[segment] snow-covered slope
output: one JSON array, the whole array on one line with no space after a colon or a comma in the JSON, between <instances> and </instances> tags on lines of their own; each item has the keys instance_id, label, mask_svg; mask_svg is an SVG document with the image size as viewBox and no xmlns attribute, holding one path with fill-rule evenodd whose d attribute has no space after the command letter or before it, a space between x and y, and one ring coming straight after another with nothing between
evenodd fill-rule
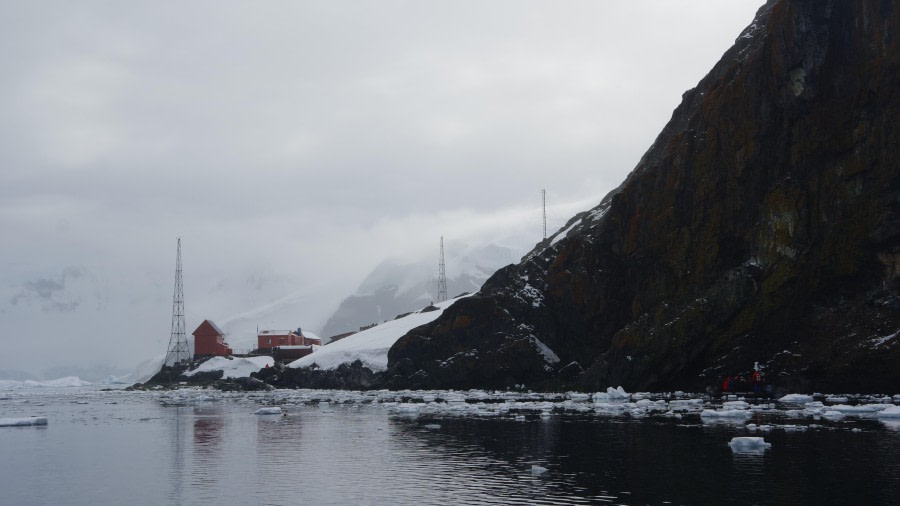
<instances>
[{"instance_id":1,"label":"snow-covered slope","mask_svg":"<svg viewBox=\"0 0 900 506\"><path fill-rule=\"evenodd\" d=\"M398 314L402 314L424 306L437 299L438 257L425 258L412 262L404 262L394 259L385 260L374 269L360 285L356 293L344 299L322 329L322 336L327 339L333 335L356 330L363 326L394 319ZM445 249L447 284L448 295L452 297L465 292L472 293L478 291L485 280L498 269L515 261L523 252L510 247L493 244L470 246L448 242Z\"/></svg>"},{"instance_id":2,"label":"snow-covered slope","mask_svg":"<svg viewBox=\"0 0 900 506\"><path fill-rule=\"evenodd\" d=\"M235 358L231 359L223 357L215 357L208 360L203 363L195 369L185 373L186 376L192 376L198 373L222 370L224 374L223 378L230 378L249 377L250 373L259 371L261 369L274 364L272 357L266 356L255 356L257 357Z\"/></svg>"},{"instance_id":3,"label":"snow-covered slope","mask_svg":"<svg viewBox=\"0 0 900 506\"><path fill-rule=\"evenodd\" d=\"M436 310L426 312L418 311L401 318L384 323L322 347L313 353L290 363L289 367L295 368L308 367L315 364L324 369L333 369L344 363L350 363L358 359L367 367L376 372L387 369L387 354L392 345L401 337L414 328L432 321L442 314L444 310L460 298L456 298L441 303L435 304Z\"/></svg>"}]
</instances>

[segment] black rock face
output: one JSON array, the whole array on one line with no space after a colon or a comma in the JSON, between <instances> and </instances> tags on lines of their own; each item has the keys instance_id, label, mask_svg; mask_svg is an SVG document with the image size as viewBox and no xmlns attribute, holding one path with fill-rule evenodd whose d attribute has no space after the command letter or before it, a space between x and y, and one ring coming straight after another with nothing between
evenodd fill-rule
<instances>
[{"instance_id":1,"label":"black rock face","mask_svg":"<svg viewBox=\"0 0 900 506\"><path fill-rule=\"evenodd\" d=\"M478 295L458 301L434 322L409 332L389 353L390 382L393 387L464 388L468 387L597 388L620 384L629 389L699 389L760 363L773 383L798 389L893 391L900 383L900 312L897 307L900 250L900 13L892 1L773 0L761 8L756 18L697 87L685 93L673 117L627 179L595 208L575 216L567 225L566 237L550 237L517 264L500 270L485 283Z\"/></svg>"}]
</instances>

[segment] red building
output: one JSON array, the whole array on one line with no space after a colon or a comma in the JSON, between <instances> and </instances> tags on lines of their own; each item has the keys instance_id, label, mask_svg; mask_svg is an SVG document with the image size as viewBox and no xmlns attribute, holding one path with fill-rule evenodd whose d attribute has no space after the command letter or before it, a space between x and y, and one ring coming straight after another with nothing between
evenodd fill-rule
<instances>
[{"instance_id":1,"label":"red building","mask_svg":"<svg viewBox=\"0 0 900 506\"><path fill-rule=\"evenodd\" d=\"M258 333L258 351L265 353L271 351L273 347L296 346L310 346L314 345L321 346L321 339L317 337L309 337L304 335L299 327L297 330L263 330Z\"/></svg>"},{"instance_id":2,"label":"red building","mask_svg":"<svg viewBox=\"0 0 900 506\"><path fill-rule=\"evenodd\" d=\"M224 356L233 354L233 350L224 341L224 332L213 322L209 320L204 320L192 334L194 337L194 357Z\"/></svg>"}]
</instances>

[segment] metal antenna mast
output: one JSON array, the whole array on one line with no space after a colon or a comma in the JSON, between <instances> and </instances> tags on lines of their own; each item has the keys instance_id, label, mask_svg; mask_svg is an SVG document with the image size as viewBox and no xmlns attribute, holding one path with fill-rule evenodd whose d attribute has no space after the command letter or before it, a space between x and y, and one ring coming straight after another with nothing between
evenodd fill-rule
<instances>
[{"instance_id":1,"label":"metal antenna mast","mask_svg":"<svg viewBox=\"0 0 900 506\"><path fill-rule=\"evenodd\" d=\"M164 365L168 366L189 363L191 358L185 333L184 304L181 253L181 240L180 236L177 241L176 269L173 302L173 308L170 339Z\"/></svg>"},{"instance_id":2,"label":"metal antenna mast","mask_svg":"<svg viewBox=\"0 0 900 506\"><path fill-rule=\"evenodd\" d=\"M543 226L543 239L547 239L546 220L546 200L545 196L546 190L542 188L542 204Z\"/></svg>"},{"instance_id":3,"label":"metal antenna mast","mask_svg":"<svg viewBox=\"0 0 900 506\"><path fill-rule=\"evenodd\" d=\"M439 275L438 278L438 302L442 302L447 300L447 289L444 254L443 236L441 236L440 243Z\"/></svg>"}]
</instances>

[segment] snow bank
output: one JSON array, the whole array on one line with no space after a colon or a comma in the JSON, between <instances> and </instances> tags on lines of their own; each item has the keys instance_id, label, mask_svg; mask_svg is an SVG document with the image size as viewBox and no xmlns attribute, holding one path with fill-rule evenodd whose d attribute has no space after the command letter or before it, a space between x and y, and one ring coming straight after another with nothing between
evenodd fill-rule
<instances>
[{"instance_id":1,"label":"snow bank","mask_svg":"<svg viewBox=\"0 0 900 506\"><path fill-rule=\"evenodd\" d=\"M295 368L308 367L315 364L324 369L334 369L343 364L360 360L364 366L376 372L387 370L387 355L388 351L398 339L414 328L431 322L438 318L446 308L453 304L458 298L435 304L437 310L426 312L416 312L395 320L383 323L372 328L365 330L324 346L312 353L289 364L288 367Z\"/></svg>"},{"instance_id":2,"label":"snow bank","mask_svg":"<svg viewBox=\"0 0 900 506\"><path fill-rule=\"evenodd\" d=\"M45 381L26 380L26 381L0 380L0 390L14 390L28 388L62 388L81 387L91 385L90 382L84 381L75 376L71 376Z\"/></svg>"},{"instance_id":3,"label":"snow bank","mask_svg":"<svg viewBox=\"0 0 900 506\"><path fill-rule=\"evenodd\" d=\"M203 363L194 370L184 373L187 376L192 376L201 372L224 371L224 378L230 378L249 377L250 373L258 371L267 366L271 366L275 363L272 358L268 356L259 356L257 357L235 358L215 357L210 359Z\"/></svg>"},{"instance_id":4,"label":"snow bank","mask_svg":"<svg viewBox=\"0 0 900 506\"><path fill-rule=\"evenodd\" d=\"M48 419L45 417L36 417L15 418L0 418L0 427L25 426L42 426L48 424Z\"/></svg>"},{"instance_id":5,"label":"snow bank","mask_svg":"<svg viewBox=\"0 0 900 506\"><path fill-rule=\"evenodd\" d=\"M811 396L802 394L789 394L778 399L779 402L788 403L802 403L811 402L815 399Z\"/></svg>"},{"instance_id":6,"label":"snow bank","mask_svg":"<svg viewBox=\"0 0 900 506\"><path fill-rule=\"evenodd\" d=\"M771 447L771 443L766 442L763 437L733 437L731 441L728 444L734 452L743 452L750 451L752 452L761 451Z\"/></svg>"}]
</instances>

